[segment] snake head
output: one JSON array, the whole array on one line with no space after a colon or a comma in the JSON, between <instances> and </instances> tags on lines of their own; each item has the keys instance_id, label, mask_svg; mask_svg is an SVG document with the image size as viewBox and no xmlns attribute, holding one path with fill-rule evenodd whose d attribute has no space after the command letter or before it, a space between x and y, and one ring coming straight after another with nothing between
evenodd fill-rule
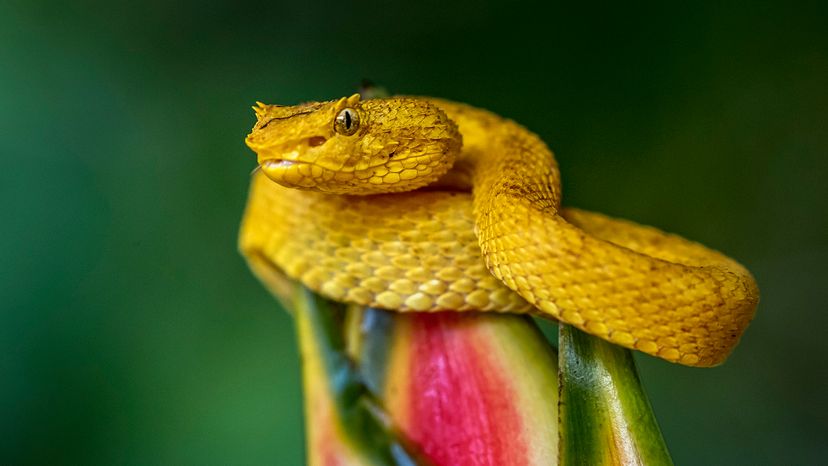
<instances>
[{"instance_id":1,"label":"snake head","mask_svg":"<svg viewBox=\"0 0 828 466\"><path fill-rule=\"evenodd\" d=\"M257 155L259 164L264 174L274 181L286 187L338 194L370 194L409 191L426 185L436 180L450 169L463 143L456 124L440 109L428 101L414 98L394 98L361 100L357 93L349 97L327 102L316 102L293 106L268 105L260 103L253 107L258 119L245 142Z\"/></svg>"}]
</instances>

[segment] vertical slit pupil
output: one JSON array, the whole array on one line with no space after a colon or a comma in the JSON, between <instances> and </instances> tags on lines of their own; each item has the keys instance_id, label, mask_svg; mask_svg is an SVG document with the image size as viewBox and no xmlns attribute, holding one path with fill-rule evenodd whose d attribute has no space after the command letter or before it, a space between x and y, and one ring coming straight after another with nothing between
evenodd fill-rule
<instances>
[{"instance_id":1,"label":"vertical slit pupil","mask_svg":"<svg viewBox=\"0 0 828 466\"><path fill-rule=\"evenodd\" d=\"M350 129L351 127L352 120L351 116L351 112L346 110L345 115L345 125L347 129Z\"/></svg>"}]
</instances>

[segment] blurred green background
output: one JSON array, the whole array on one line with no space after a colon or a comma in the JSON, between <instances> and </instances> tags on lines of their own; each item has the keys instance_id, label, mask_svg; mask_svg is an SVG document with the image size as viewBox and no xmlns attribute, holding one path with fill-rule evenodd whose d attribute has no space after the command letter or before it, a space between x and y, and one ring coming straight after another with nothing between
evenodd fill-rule
<instances>
[{"instance_id":1,"label":"blurred green background","mask_svg":"<svg viewBox=\"0 0 828 466\"><path fill-rule=\"evenodd\" d=\"M813 464L826 460L827 446L828 268L828 34L825 2L666 2L608 7L572 2L517 6L509 2L265 2L247 5L231 1L57 2L13 0L0 3L0 294L0 464L300 464L304 456L299 368L291 321L250 274L236 251L235 240L254 156L242 143L254 120L250 105L256 100L283 104L348 95L364 77L398 92L440 96L485 107L519 121L541 135L555 150L563 172L565 203L663 227L727 252L753 270L763 294L757 317L729 362L718 369L690 369L639 355L641 373L677 464Z\"/></svg>"}]
</instances>

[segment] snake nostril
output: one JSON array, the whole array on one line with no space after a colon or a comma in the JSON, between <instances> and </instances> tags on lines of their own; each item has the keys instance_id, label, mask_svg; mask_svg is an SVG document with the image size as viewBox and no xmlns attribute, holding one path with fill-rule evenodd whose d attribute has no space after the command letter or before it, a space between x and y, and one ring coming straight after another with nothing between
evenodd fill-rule
<instances>
[{"instance_id":1,"label":"snake nostril","mask_svg":"<svg viewBox=\"0 0 828 466\"><path fill-rule=\"evenodd\" d=\"M314 147L324 144L326 142L326 138L322 136L315 136L308 138L308 142L307 140L309 146Z\"/></svg>"}]
</instances>

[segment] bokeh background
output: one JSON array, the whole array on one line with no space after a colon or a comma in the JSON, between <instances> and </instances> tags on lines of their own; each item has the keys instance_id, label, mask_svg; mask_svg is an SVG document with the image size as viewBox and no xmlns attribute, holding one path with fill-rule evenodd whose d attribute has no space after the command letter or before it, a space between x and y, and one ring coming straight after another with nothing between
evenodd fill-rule
<instances>
[{"instance_id":1,"label":"bokeh background","mask_svg":"<svg viewBox=\"0 0 828 466\"><path fill-rule=\"evenodd\" d=\"M431 1L384 2L180 1L120 2L9 0L0 3L0 424L0 464L301 464L304 456L299 369L291 319L250 275L236 250L235 240L254 158L242 142L254 119L250 106L255 100L283 104L348 95L366 77L398 92L440 96L479 105L521 122L544 137L557 153L564 179L565 203L660 226L729 253L753 270L763 294L757 317L732 358L722 367L704 370L681 367L639 355L640 371L677 464L817 464L827 457L828 319L828 32L825 2L659 2L602 6L578 2L529 4Z\"/></svg>"}]
</instances>

